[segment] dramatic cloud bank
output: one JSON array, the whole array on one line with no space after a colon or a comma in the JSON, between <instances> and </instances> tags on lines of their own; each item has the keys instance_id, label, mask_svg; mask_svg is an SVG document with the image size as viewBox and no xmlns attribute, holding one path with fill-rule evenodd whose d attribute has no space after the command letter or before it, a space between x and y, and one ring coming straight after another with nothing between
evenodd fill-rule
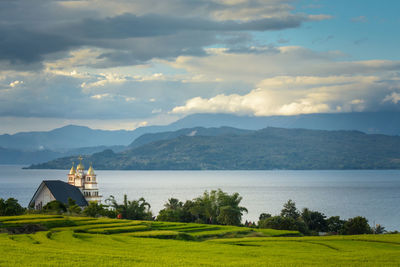
<instances>
[{"instance_id":1,"label":"dramatic cloud bank","mask_svg":"<svg viewBox=\"0 0 400 267\"><path fill-rule=\"evenodd\" d=\"M340 61L341 54L336 52L318 53L299 47L281 47L255 54L249 53L233 54L221 49L210 51L210 56L201 58L191 57L180 57L172 64L176 67L183 68L201 77L205 80L253 81L256 87L247 94L219 94L210 98L196 97L188 100L185 105L174 107L171 112L178 114L203 113L233 113L259 116L278 115L290 115L312 113L337 112L346 112L383 109L388 108L399 101L397 97L400 90L400 61ZM242 63L252 62L248 65Z\"/></svg>"},{"instance_id":2,"label":"dramatic cloud bank","mask_svg":"<svg viewBox=\"0 0 400 267\"><path fill-rule=\"evenodd\" d=\"M346 12L330 2L307 4L293 0L149 0L145 1L133 0L5 0L0 2L0 122L3 132L11 132L26 126L27 131L41 124L58 126L62 123L82 123L100 128L115 129L119 125L127 130L140 125L166 123L191 113L228 113L261 116L281 114L286 115L305 113L394 110L400 111L400 58L375 56L384 52L387 42L367 34L372 31L387 32L398 29L398 23L385 16L386 21L373 25L375 17L349 2L346 7ZM363 57L353 57L359 51L363 51ZM392 34L390 40L398 38Z\"/></svg>"}]
</instances>

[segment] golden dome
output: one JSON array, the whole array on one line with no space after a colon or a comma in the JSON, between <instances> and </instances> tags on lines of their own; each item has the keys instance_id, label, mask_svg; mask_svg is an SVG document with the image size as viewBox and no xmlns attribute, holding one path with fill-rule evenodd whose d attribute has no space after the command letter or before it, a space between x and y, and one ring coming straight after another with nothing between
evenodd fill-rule
<instances>
[{"instance_id":1,"label":"golden dome","mask_svg":"<svg viewBox=\"0 0 400 267\"><path fill-rule=\"evenodd\" d=\"M73 164L70 170L69 174L71 175L75 175L76 171L75 172L74 164Z\"/></svg>"},{"instance_id":2,"label":"golden dome","mask_svg":"<svg viewBox=\"0 0 400 267\"><path fill-rule=\"evenodd\" d=\"M77 167L76 170L79 171L83 171L84 169L84 165L83 167L82 160L83 158L80 156L79 158L80 162Z\"/></svg>"},{"instance_id":3,"label":"golden dome","mask_svg":"<svg viewBox=\"0 0 400 267\"><path fill-rule=\"evenodd\" d=\"M92 166L93 165L91 165L88 171L87 175L88 175L92 176L95 175L94 170Z\"/></svg>"},{"instance_id":4,"label":"golden dome","mask_svg":"<svg viewBox=\"0 0 400 267\"><path fill-rule=\"evenodd\" d=\"M76 169L78 171L82 170L83 171L84 170L84 166L83 166L82 162L80 162Z\"/></svg>"}]
</instances>

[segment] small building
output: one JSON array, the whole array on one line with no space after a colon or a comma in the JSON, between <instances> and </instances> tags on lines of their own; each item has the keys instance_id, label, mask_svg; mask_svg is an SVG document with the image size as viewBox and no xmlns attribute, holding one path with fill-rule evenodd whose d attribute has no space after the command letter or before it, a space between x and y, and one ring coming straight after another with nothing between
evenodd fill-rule
<instances>
[{"instance_id":1,"label":"small building","mask_svg":"<svg viewBox=\"0 0 400 267\"><path fill-rule=\"evenodd\" d=\"M68 183L58 180L46 180L41 183L36 191L28 206L38 210L43 208L48 202L56 200L68 205L68 198L74 199L77 205L83 207L87 206L89 202L94 202L101 203L101 196L98 191L97 178L92 165L91 165L86 174L82 162L82 157L80 157L80 162L76 168L72 166L68 175Z\"/></svg>"},{"instance_id":2,"label":"small building","mask_svg":"<svg viewBox=\"0 0 400 267\"><path fill-rule=\"evenodd\" d=\"M84 207L88 205L87 201L84 197L82 193L78 188L67 183L59 180L44 180L39 186L31 200L28 206L33 208L39 210L43 208L47 203L52 201L57 200L65 204L68 204L68 198L75 200L76 204L81 207Z\"/></svg>"}]
</instances>

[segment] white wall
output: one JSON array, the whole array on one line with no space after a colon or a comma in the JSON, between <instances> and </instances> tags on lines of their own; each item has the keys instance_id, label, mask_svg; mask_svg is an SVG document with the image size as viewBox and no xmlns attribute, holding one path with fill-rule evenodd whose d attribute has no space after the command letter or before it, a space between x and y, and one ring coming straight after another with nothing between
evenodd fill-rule
<instances>
[{"instance_id":1,"label":"white wall","mask_svg":"<svg viewBox=\"0 0 400 267\"><path fill-rule=\"evenodd\" d=\"M41 202L41 207L45 206L48 202L55 200L54 196L52 195L50 191L47 187L48 186L44 186L40 192L39 193L35 200L35 209Z\"/></svg>"}]
</instances>

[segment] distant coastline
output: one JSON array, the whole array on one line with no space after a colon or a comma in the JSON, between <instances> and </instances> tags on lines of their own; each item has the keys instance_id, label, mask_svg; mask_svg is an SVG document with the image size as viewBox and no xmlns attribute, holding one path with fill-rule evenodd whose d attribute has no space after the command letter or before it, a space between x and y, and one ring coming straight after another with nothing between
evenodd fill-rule
<instances>
[{"instance_id":1,"label":"distant coastline","mask_svg":"<svg viewBox=\"0 0 400 267\"><path fill-rule=\"evenodd\" d=\"M84 156L84 164L88 165L92 162L96 162L95 168L99 170L255 170L359 170L368 169L373 170L380 169L385 170L400 169L400 137L383 135L367 134L357 131L335 131L275 128L270 127L260 130L238 132L238 129L231 128L234 133L225 130L215 132L215 127L212 133L206 131L202 134L173 134L177 132L154 134L139 146L133 146L121 152L115 152L109 149L90 155ZM76 155L53 160L45 163L30 165L29 169L68 169L76 159Z\"/></svg>"}]
</instances>

